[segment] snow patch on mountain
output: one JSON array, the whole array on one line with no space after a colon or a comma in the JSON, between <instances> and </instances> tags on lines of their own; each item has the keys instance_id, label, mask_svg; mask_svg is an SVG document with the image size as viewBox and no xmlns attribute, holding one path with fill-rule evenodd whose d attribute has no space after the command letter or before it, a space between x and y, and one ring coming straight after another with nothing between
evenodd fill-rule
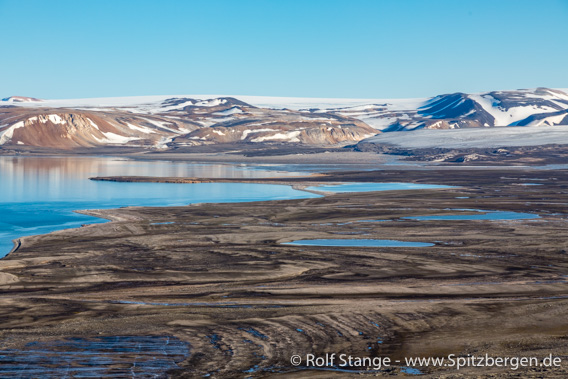
<instances>
[{"instance_id":1,"label":"snow patch on mountain","mask_svg":"<svg viewBox=\"0 0 568 379\"><path fill-rule=\"evenodd\" d=\"M242 133L241 140L242 140L246 139L249 134L265 132L276 131L276 129L265 128L262 128L258 129L252 129L254 130L248 129L243 131Z\"/></svg>"},{"instance_id":2,"label":"snow patch on mountain","mask_svg":"<svg viewBox=\"0 0 568 379\"><path fill-rule=\"evenodd\" d=\"M528 123L527 126L536 126L549 125L547 126L560 125L566 117L567 118L568 118L568 114L561 114L559 115L546 117L539 120L536 120Z\"/></svg>"},{"instance_id":3,"label":"snow patch on mountain","mask_svg":"<svg viewBox=\"0 0 568 379\"><path fill-rule=\"evenodd\" d=\"M174 139L170 137L162 137L155 145L156 148L161 149L165 149L168 147L168 143L169 143Z\"/></svg>"},{"instance_id":4,"label":"snow patch on mountain","mask_svg":"<svg viewBox=\"0 0 568 379\"><path fill-rule=\"evenodd\" d=\"M547 106L541 107L534 105L513 107L511 108L505 109L501 106L501 102L490 95L484 95L481 94L477 95L470 95L468 96L482 106L484 110L492 116L495 120L495 126L506 126L528 117L533 114L538 113L553 112L557 110Z\"/></svg>"},{"instance_id":5,"label":"snow patch on mountain","mask_svg":"<svg viewBox=\"0 0 568 379\"><path fill-rule=\"evenodd\" d=\"M269 141L284 140L290 142L298 142L300 141L298 137L300 135L301 131L290 131L292 132L282 133L278 133L271 135L258 137L250 140L252 141L250 142L258 142Z\"/></svg>"},{"instance_id":6,"label":"snow patch on mountain","mask_svg":"<svg viewBox=\"0 0 568 379\"><path fill-rule=\"evenodd\" d=\"M56 114L51 114L47 116L48 120L55 124L64 124L66 123L64 119L58 115Z\"/></svg>"},{"instance_id":7,"label":"snow patch on mountain","mask_svg":"<svg viewBox=\"0 0 568 379\"><path fill-rule=\"evenodd\" d=\"M166 125L170 125L171 127L171 123L157 120L146 118L142 118L146 121L158 127L159 128L164 129L171 132L176 133L178 133L178 131Z\"/></svg>"},{"instance_id":8,"label":"snow patch on mountain","mask_svg":"<svg viewBox=\"0 0 568 379\"><path fill-rule=\"evenodd\" d=\"M4 144L12 139L14 130L25 127L24 126L24 122L23 121L19 121L6 129L2 131L0 131L0 145Z\"/></svg>"},{"instance_id":9,"label":"snow patch on mountain","mask_svg":"<svg viewBox=\"0 0 568 379\"><path fill-rule=\"evenodd\" d=\"M105 139L99 139L96 137L94 138L100 141L101 142L113 144L123 144L134 140L138 140L140 138L132 137L127 137L123 136L110 132L100 132L104 135Z\"/></svg>"},{"instance_id":10,"label":"snow patch on mountain","mask_svg":"<svg viewBox=\"0 0 568 379\"><path fill-rule=\"evenodd\" d=\"M221 99L215 98L217 99L209 99L201 101L196 103L195 106L206 107L213 107L218 106L227 102L226 101L225 99Z\"/></svg>"},{"instance_id":11,"label":"snow patch on mountain","mask_svg":"<svg viewBox=\"0 0 568 379\"><path fill-rule=\"evenodd\" d=\"M222 111L212 113L214 114L212 115L227 116L243 113L244 112L240 109L236 107L232 107L232 108Z\"/></svg>"},{"instance_id":12,"label":"snow patch on mountain","mask_svg":"<svg viewBox=\"0 0 568 379\"><path fill-rule=\"evenodd\" d=\"M149 128L141 126L138 126L131 123L126 123L126 124L130 129L141 132L146 134L155 133L157 132Z\"/></svg>"},{"instance_id":13,"label":"snow patch on mountain","mask_svg":"<svg viewBox=\"0 0 568 379\"><path fill-rule=\"evenodd\" d=\"M87 119L91 125L91 127L92 125L95 129L100 130L97 124L93 122L90 118L87 118Z\"/></svg>"}]
</instances>

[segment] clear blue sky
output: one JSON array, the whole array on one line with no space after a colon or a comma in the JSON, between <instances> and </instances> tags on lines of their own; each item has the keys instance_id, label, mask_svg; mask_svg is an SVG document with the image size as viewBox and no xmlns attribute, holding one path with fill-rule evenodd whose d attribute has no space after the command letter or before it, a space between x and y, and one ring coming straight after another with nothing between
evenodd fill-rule
<instances>
[{"instance_id":1,"label":"clear blue sky","mask_svg":"<svg viewBox=\"0 0 568 379\"><path fill-rule=\"evenodd\" d=\"M381 98L420 97L458 91L469 92L542 86L568 88L568 0L479 0L473 1L351 0L181 1L112 0L74 1L0 0L0 97L18 95L46 98L64 98L179 94L218 94L319 97Z\"/></svg>"}]
</instances>

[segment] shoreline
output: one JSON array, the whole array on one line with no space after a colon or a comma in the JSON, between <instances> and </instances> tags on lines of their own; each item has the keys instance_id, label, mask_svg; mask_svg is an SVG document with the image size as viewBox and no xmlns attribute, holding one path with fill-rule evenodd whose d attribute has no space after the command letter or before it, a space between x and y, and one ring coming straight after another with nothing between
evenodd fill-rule
<instances>
[{"instance_id":1,"label":"shoreline","mask_svg":"<svg viewBox=\"0 0 568 379\"><path fill-rule=\"evenodd\" d=\"M310 193L322 196L329 196L336 193L324 191L307 190L306 187L324 184L339 184L347 182L354 182L358 180L349 174L359 175L373 172L371 171L362 171L350 170L348 171L307 173L305 176L289 177L245 178L209 178L187 177L166 177L144 176L117 176L89 177L88 180L99 181L122 182L153 183L176 183L180 184L213 183L248 183L263 184L284 185L289 186L293 189ZM14 246L6 255L0 258L0 260L17 251L22 245L23 241L27 238L40 236L46 234L38 234L36 235L23 236L13 240ZM114 220L98 216L90 212L102 211L97 209L72 210L76 213L83 214L113 221ZM48 234L77 228L63 228L47 233ZM392 179L382 180L376 177L374 182L379 183L387 182ZM420 183L420 181L405 178L401 178L413 183ZM79 228L98 224L82 224ZM497 166L494 170L500 169L507 172L507 170ZM306 181L306 179L313 179L315 178L319 179L314 181ZM163 208L163 206L151 206L151 208ZM545 171L537 169L535 171L540 173ZM405 172L404 168L396 171ZM147 206L134 206L137 207L149 207ZM434 171L437 169L430 169L429 171ZM109 210L121 208L109 208ZM203 203L206 204L217 204L215 203ZM266 200L269 201L279 201L277 200ZM529 169L527 171L534 171Z\"/></svg>"},{"instance_id":2,"label":"shoreline","mask_svg":"<svg viewBox=\"0 0 568 379\"><path fill-rule=\"evenodd\" d=\"M328 192L308 190L304 188L313 185L317 185L317 181L306 184L302 184L282 182L278 180L289 178L291 179L314 178L324 176L324 173L308 173L304 176L292 177L282 177L266 178L266 181L261 178L186 178L164 177L98 177L88 178L88 180L122 182L145 182L190 184L205 183L252 183L263 184L284 185L289 186L293 189L323 196L332 194ZM0 260L5 258L14 253L22 246L26 238L37 237L61 231L86 227L99 224L99 223L91 224L87 223L77 227L65 228L57 229L47 233L36 234L18 237L12 240L14 245L8 253L0 258ZM102 209L79 209L72 212L104 219L110 222L115 221L126 221L119 218L115 220ZM136 207L144 207L161 208L166 206L133 206ZM109 208L109 210L122 208L119 206L115 208ZM207 202L203 204L216 204L215 202L211 203ZM225 204L231 204L230 201ZM188 206L194 205L189 203Z\"/></svg>"},{"instance_id":3,"label":"shoreline","mask_svg":"<svg viewBox=\"0 0 568 379\"><path fill-rule=\"evenodd\" d=\"M249 183L260 184L283 185L288 186L295 190L306 192L322 196L330 196L337 193L326 191L309 190L307 187L316 187L321 184L332 185L346 183L344 182L333 182L303 181L300 183L290 182L289 179L293 179L322 178L329 174L323 173L313 173L305 176L291 177L257 178L188 178L166 177L126 177L122 176L110 177L93 177L87 179L97 181L126 182L153 183L166 183L187 184L210 183ZM113 213L109 211L121 208L167 208L168 206L143 206L131 206L103 209L87 209L73 210L74 213L82 214L107 220L108 222L119 221L129 221L118 217L113 217ZM94 226L102 223L95 223L91 224L87 223L77 227L57 229L47 233L37 234L19 237L13 240L14 246L7 254L0 258L0 260L17 251L23 244L26 238L37 237L54 233L61 231ZM234 204L231 202L205 202L203 203L190 203L186 205L189 206L200 204ZM257 200L260 201L280 201L278 200Z\"/></svg>"},{"instance_id":4,"label":"shoreline","mask_svg":"<svg viewBox=\"0 0 568 379\"><path fill-rule=\"evenodd\" d=\"M316 194L322 196L332 194L328 192L308 190L301 187L306 187L313 184L304 185L291 183L264 183L259 179L250 179L250 181L242 181L238 179L233 180L230 178L219 178L219 180L209 179L200 180L197 178L192 178L196 181L154 181L158 183L176 183L183 184L212 183L252 183L263 184L284 185L296 190ZM124 208L168 208L168 206L149 206L141 205L139 206L132 206L116 207L105 209L82 209L72 210L72 212L102 219L108 222L119 221L129 221L118 217L113 217L112 212L104 212ZM28 235L18 237L12 240L14 245L8 253L0 258L1 260L18 251L23 246L26 239L30 238L39 237L62 231L89 227L101 224L103 223L86 223L76 227L66 227L46 233ZM185 206L190 206L200 204L234 204L231 202L205 202L203 203L190 203ZM110 180L89 178L89 180L113 181L120 182L120 180ZM263 201L279 201L277 200L254 200L250 202ZM319 174L311 174L316 176ZM305 177L312 177L310 175Z\"/></svg>"}]
</instances>

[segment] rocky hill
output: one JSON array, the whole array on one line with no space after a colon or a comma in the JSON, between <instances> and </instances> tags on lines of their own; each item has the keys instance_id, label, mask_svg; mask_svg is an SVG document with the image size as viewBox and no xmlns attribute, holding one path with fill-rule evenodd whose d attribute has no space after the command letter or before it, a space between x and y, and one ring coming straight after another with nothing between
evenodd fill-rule
<instances>
[{"instance_id":1,"label":"rocky hill","mask_svg":"<svg viewBox=\"0 0 568 379\"><path fill-rule=\"evenodd\" d=\"M180 134L186 134L200 127L186 120L176 120L150 115L139 115L126 112L115 112L57 108L34 108L0 107L0 145L19 145L63 149L89 148L98 146L119 145L128 145L142 147L164 147L168 140Z\"/></svg>"},{"instance_id":2,"label":"rocky hill","mask_svg":"<svg viewBox=\"0 0 568 379\"><path fill-rule=\"evenodd\" d=\"M64 149L72 149L114 145L161 149L208 144L227 143L291 143L315 145L338 145L355 142L377 134L375 130L359 120L345 116L322 112L316 115L295 110L281 110L255 107L232 97L221 97L209 99L174 97L154 103L131 106L120 105L102 106L96 104L75 106L69 103L57 108L57 102L36 100L21 101L10 98L0 106L0 145L8 146L19 145Z\"/></svg>"}]
</instances>

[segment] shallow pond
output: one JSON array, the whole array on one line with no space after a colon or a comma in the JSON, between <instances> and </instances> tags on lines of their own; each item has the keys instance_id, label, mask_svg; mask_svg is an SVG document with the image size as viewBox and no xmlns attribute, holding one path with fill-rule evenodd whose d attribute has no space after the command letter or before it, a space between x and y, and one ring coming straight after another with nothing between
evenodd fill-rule
<instances>
[{"instance_id":1,"label":"shallow pond","mask_svg":"<svg viewBox=\"0 0 568 379\"><path fill-rule=\"evenodd\" d=\"M535 214L509 211L497 211L474 209L456 209L454 211L477 212L473 214L453 214L437 215L417 216L403 217L403 219L407 219L423 221L434 220L510 220L533 219L540 218L540 216Z\"/></svg>"},{"instance_id":2,"label":"shallow pond","mask_svg":"<svg viewBox=\"0 0 568 379\"><path fill-rule=\"evenodd\" d=\"M0 376L16 378L50 378L87 377L91 378L162 377L167 370L179 367L178 363L184 360L189 355L190 345L172 336L109 336L90 338L71 338L59 341L29 343L21 350L12 349L0 350Z\"/></svg>"}]
</instances>

